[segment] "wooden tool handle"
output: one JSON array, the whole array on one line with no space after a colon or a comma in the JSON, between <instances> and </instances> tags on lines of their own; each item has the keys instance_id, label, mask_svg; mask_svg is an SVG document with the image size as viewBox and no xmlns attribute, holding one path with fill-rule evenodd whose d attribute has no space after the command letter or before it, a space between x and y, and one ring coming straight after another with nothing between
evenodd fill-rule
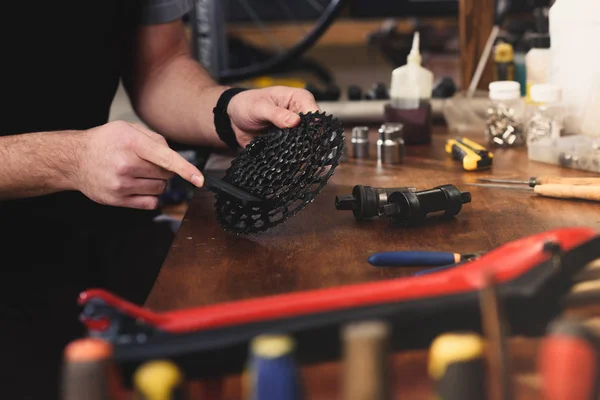
<instances>
[{"instance_id":1,"label":"wooden tool handle","mask_svg":"<svg viewBox=\"0 0 600 400\"><path fill-rule=\"evenodd\" d=\"M589 178L579 177L571 178L567 177L547 176L541 176L536 179L537 185L559 184L570 185L596 185L600 186L600 178Z\"/></svg>"},{"instance_id":2,"label":"wooden tool handle","mask_svg":"<svg viewBox=\"0 0 600 400\"><path fill-rule=\"evenodd\" d=\"M546 185L539 185L534 187L534 192L542 196L549 197L569 199L578 199L596 201L600 201L600 186L582 186L558 184L548 184Z\"/></svg>"}]
</instances>

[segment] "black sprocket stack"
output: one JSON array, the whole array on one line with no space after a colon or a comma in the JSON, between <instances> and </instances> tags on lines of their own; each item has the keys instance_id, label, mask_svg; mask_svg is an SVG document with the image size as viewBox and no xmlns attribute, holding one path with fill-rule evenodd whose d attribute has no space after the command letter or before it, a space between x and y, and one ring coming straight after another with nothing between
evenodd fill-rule
<instances>
[{"instance_id":1,"label":"black sprocket stack","mask_svg":"<svg viewBox=\"0 0 600 400\"><path fill-rule=\"evenodd\" d=\"M265 231L285 221L306 207L322 190L338 165L345 145L343 128L337 119L324 113L300 114L301 121L296 127L287 129L274 129L254 139L232 163L223 180L249 193L266 201L258 205L244 205L239 201L223 192L216 194L216 211L218 222L224 230L238 234L251 234Z\"/></svg>"}]
</instances>

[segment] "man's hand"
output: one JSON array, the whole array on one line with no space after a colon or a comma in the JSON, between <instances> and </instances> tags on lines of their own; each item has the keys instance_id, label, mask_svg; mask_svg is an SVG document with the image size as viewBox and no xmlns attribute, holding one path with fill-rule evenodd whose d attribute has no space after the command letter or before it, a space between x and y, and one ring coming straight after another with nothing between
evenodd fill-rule
<instances>
[{"instance_id":1,"label":"man's hand","mask_svg":"<svg viewBox=\"0 0 600 400\"><path fill-rule=\"evenodd\" d=\"M167 186L167 181L176 173L196 186L202 186L204 182L201 172L177 153L168 147L166 140L160 135L140 125L119 121L115 121L89 130L84 133L84 146L79 158L79 165L75 179L77 189L96 202L107 205L143 209L155 209L158 205L158 196L164 192Z\"/></svg>"},{"instance_id":2,"label":"man's hand","mask_svg":"<svg viewBox=\"0 0 600 400\"><path fill-rule=\"evenodd\" d=\"M280 128L288 128L296 126L300 121L299 113L320 111L312 94L306 90L295 88L279 86L245 91L234 96L229 103L227 111L239 144L243 147L247 146L253 138L255 134L259 133L270 125L274 125Z\"/></svg>"}]
</instances>

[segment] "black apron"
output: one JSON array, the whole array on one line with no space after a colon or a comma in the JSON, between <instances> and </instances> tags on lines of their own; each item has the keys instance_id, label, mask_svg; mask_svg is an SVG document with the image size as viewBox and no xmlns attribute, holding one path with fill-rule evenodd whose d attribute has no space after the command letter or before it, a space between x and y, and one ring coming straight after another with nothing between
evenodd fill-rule
<instances>
[{"instance_id":1,"label":"black apron","mask_svg":"<svg viewBox=\"0 0 600 400\"><path fill-rule=\"evenodd\" d=\"M51 195L0 202L0 255L3 275L0 279L0 357L6 360L9 371L0 375L0 384L7 399L55 399L61 351L67 342L84 333L78 319L77 295L82 290L92 287L104 287L136 303L142 303L149 292L168 249L172 235L166 226L158 228L151 220L157 213L99 205L78 192L63 192ZM86 130L106 123L127 54L138 14L137 0L54 1L53 0L15 1L5 11L0 29L0 40L3 56L0 93L6 105L0 119L0 136L60 130Z\"/></svg>"}]
</instances>

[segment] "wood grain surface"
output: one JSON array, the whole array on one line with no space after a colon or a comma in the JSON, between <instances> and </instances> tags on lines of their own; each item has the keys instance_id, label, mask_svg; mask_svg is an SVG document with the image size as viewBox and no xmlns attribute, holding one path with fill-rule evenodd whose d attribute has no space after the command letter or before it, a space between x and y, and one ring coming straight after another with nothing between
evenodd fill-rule
<instances>
[{"instance_id":1,"label":"wood grain surface","mask_svg":"<svg viewBox=\"0 0 600 400\"><path fill-rule=\"evenodd\" d=\"M500 177L526 180L533 176L552 175L568 177L597 175L529 161L524 150L496 150L493 170L481 172L464 172L459 162L451 160L444 150L446 130L440 127L436 131L431 145L407 148L407 156L403 165L379 168L374 160L352 160L339 166L327 187L307 208L290 220L266 233L251 237L239 237L226 233L216 224L213 194L200 188L192 202L147 304L152 310L163 311L295 291L386 279L413 273L417 268L377 269L367 263L368 256L375 252L397 250L426 250L468 252L489 250L506 242L554 228L585 225L600 228L600 203L544 198L530 192L465 186L479 177ZM379 219L357 223L350 212L335 210L334 196L351 193L353 186L359 184L380 187L414 186L421 190L444 184L453 184L472 193L472 203L465 205L462 212L453 220L432 222L420 228L404 229L394 227L389 220ZM427 353L418 351L394 355L394 384L398 399L423 399L431 395L431 385L426 375ZM535 375L536 340L517 338L510 341L515 390L519 399L536 399L539 381ZM340 399L341 371L337 362L304 369L308 399ZM238 377L228 377L225 383L222 399L240 399L240 385ZM372 155L376 154L375 149L376 131L372 128Z\"/></svg>"},{"instance_id":2,"label":"wood grain surface","mask_svg":"<svg viewBox=\"0 0 600 400\"><path fill-rule=\"evenodd\" d=\"M494 0L460 0L459 5L459 24L461 73L462 89L466 91L474 74L493 26L494 12ZM493 54L490 54L486 68L478 85L478 89L487 90L489 84L493 79Z\"/></svg>"}]
</instances>

